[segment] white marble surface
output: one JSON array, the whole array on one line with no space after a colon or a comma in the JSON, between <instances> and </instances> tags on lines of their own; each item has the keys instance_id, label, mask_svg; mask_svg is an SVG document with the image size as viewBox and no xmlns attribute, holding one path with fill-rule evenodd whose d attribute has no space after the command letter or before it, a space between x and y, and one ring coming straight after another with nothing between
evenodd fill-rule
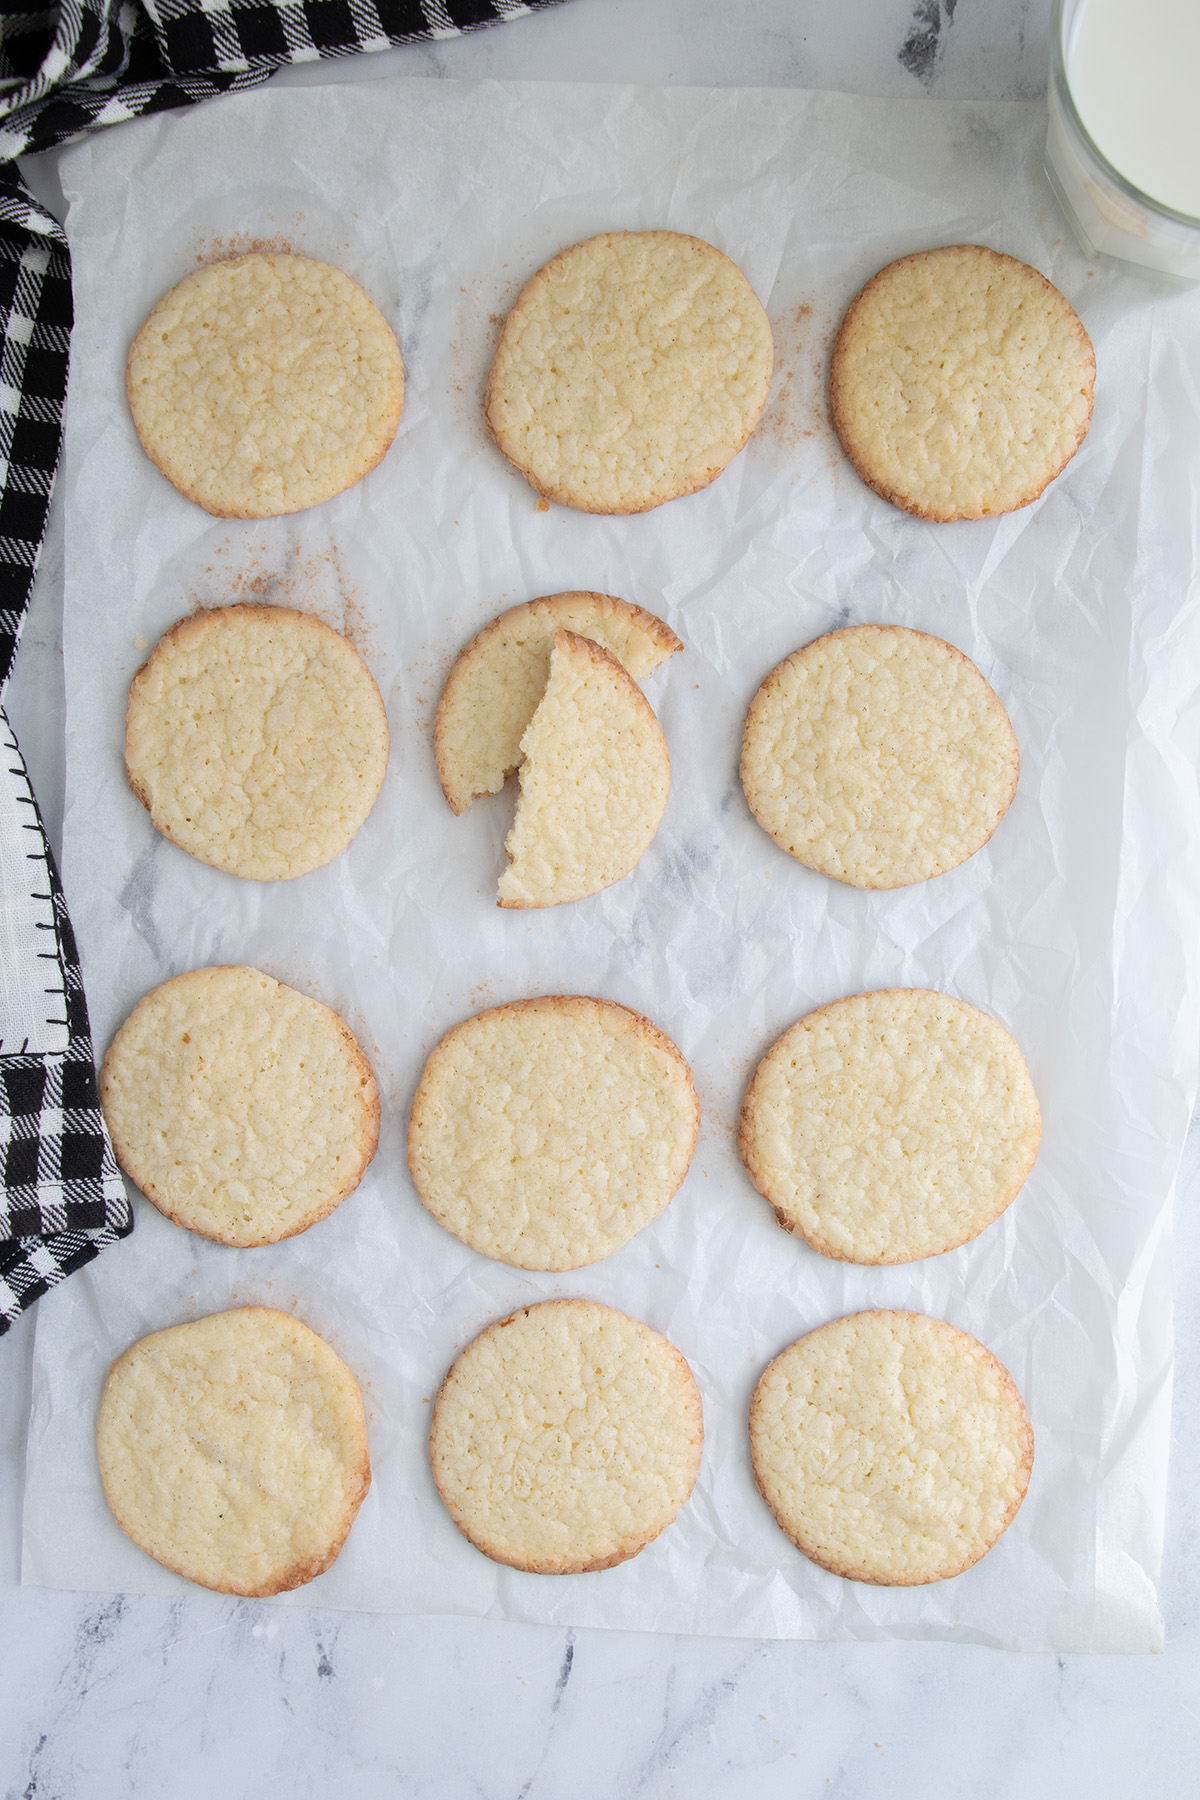
<instances>
[{"instance_id":1,"label":"white marble surface","mask_svg":"<svg viewBox=\"0 0 1200 1800\"><path fill-rule=\"evenodd\" d=\"M1193 1127L1178 1206L1176 1411L1162 1602L1167 1624L1166 1654L1150 1659L1008 1655L950 1645L845 1646L735 1642L285 1610L198 1593L180 1601L102 1598L18 1588L20 1473L31 1334L27 1320L0 1342L0 1777L5 1797L164 1797L259 1796L277 1784L298 1795L460 1797L779 1796L1058 1796L1068 1783L1092 1796L1194 1793L1200 1738L1196 1493L1200 1339L1192 1297L1200 1286L1200 1133ZM819 7L804 0L570 0L560 9L463 40L392 53L356 66L364 73L830 87L859 92L1004 99L1036 96L1044 83L1048 0L860 0ZM62 742L56 553L50 547L12 686L10 709L51 824L60 816ZM43 159L37 180L53 192L52 159Z\"/></svg>"}]
</instances>

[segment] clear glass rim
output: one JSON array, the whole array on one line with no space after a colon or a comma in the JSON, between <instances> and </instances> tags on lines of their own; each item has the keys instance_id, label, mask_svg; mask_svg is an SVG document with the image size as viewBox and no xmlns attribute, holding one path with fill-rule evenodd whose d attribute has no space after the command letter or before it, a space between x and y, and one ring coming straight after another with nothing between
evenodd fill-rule
<instances>
[{"instance_id":1,"label":"clear glass rim","mask_svg":"<svg viewBox=\"0 0 1200 1800\"><path fill-rule=\"evenodd\" d=\"M1053 0L1051 27L1051 72L1055 93L1073 129L1096 162L1121 194L1160 218L1200 233L1200 216L1178 210L1147 194L1116 169L1095 143L1076 107L1067 77L1064 38L1066 8L1071 0Z\"/></svg>"}]
</instances>

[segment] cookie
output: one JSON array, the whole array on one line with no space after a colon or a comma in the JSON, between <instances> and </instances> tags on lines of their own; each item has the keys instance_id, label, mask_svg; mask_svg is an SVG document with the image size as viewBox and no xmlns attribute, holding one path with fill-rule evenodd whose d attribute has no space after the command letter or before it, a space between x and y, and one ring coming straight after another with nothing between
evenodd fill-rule
<instances>
[{"instance_id":1,"label":"cookie","mask_svg":"<svg viewBox=\"0 0 1200 1800\"><path fill-rule=\"evenodd\" d=\"M853 996L822 1007L790 1027L762 1059L744 1096L737 1143L751 1181L775 1209L778 1222L828 1257L865 1264L902 1263L948 1251L974 1237L1001 1214L1022 1186L1036 1159L1041 1127L1039 1108L1026 1065L1014 1040L996 1021L960 1000L927 990L891 989Z\"/></svg>"},{"instance_id":2,"label":"cookie","mask_svg":"<svg viewBox=\"0 0 1200 1800\"><path fill-rule=\"evenodd\" d=\"M609 515L641 512L709 485L743 446L764 411L773 365L772 335L766 315L744 275L723 253L701 240L663 230L605 233L564 250L528 281L505 322L486 387L486 419L498 447L538 493L569 507Z\"/></svg>"},{"instance_id":3,"label":"cookie","mask_svg":"<svg viewBox=\"0 0 1200 1800\"><path fill-rule=\"evenodd\" d=\"M139 1002L113 1039L100 1074L100 1100L121 1168L164 1215L183 1227L229 1246L254 1247L295 1235L329 1214L356 1188L377 1147L381 1106L372 1070L355 1037L337 1013L251 967L213 967L179 975L151 991Z\"/></svg>"},{"instance_id":4,"label":"cookie","mask_svg":"<svg viewBox=\"0 0 1200 1800\"><path fill-rule=\"evenodd\" d=\"M857 473L879 496L921 518L943 522L1005 513L1033 502L1074 455L1090 426L1096 361L1091 341L1071 305L1036 269L979 245L958 245L905 256L876 273L852 302L837 334L831 362L831 415L836 432Z\"/></svg>"},{"instance_id":5,"label":"cookie","mask_svg":"<svg viewBox=\"0 0 1200 1800\"><path fill-rule=\"evenodd\" d=\"M358 481L379 463L394 438L403 404L404 374L400 350L390 326L367 296L341 269L303 256L253 253L198 269L169 291L151 311L130 348L126 384L133 421L146 453L180 492L215 516L255 519L295 512L331 498Z\"/></svg>"},{"instance_id":6,"label":"cookie","mask_svg":"<svg viewBox=\"0 0 1200 1800\"><path fill-rule=\"evenodd\" d=\"M475 1547L497 1562L537 1574L565 1574L605 1569L633 1557L669 1525L691 1493L700 1463L703 1435L700 1397L686 1360L662 1335L600 1303L567 1299L530 1306L488 1327L457 1357L435 1400L430 1437L430 1460L435 1483L456 1525Z\"/></svg>"},{"instance_id":7,"label":"cookie","mask_svg":"<svg viewBox=\"0 0 1200 1800\"><path fill-rule=\"evenodd\" d=\"M437 709L434 743L439 777L448 803L457 815L478 795L497 792L521 760L520 741L546 688L555 631L561 627L600 644L636 679L640 680L683 645L675 633L657 616L609 595L587 592L564 592L518 605L501 614L472 639L452 666Z\"/></svg>"},{"instance_id":8,"label":"cookie","mask_svg":"<svg viewBox=\"0 0 1200 1800\"><path fill-rule=\"evenodd\" d=\"M293 1589L313 1580L335 1561L371 1482L362 1396L351 1373L325 1342L297 1319L273 1309L248 1306L166 1329L139 1340L113 1364L104 1387L97 1425L97 1450L105 1497L119 1525L134 1542L162 1565L200 1586L240 1596L264 1597Z\"/></svg>"},{"instance_id":9,"label":"cookie","mask_svg":"<svg viewBox=\"0 0 1200 1800\"><path fill-rule=\"evenodd\" d=\"M688 1065L674 1043L643 1015L616 1003L577 995L557 995L511 1003L476 1015L451 1029L431 1053L422 1074L410 1117L408 1153L410 1171L420 1199L437 1220L464 1243L498 1260L529 1270L562 1271L588 1265L610 1255L660 1214L687 1173L696 1142L700 1111Z\"/></svg>"},{"instance_id":10,"label":"cookie","mask_svg":"<svg viewBox=\"0 0 1200 1800\"><path fill-rule=\"evenodd\" d=\"M379 690L358 654L344 638L312 615L281 607L238 605L192 614L167 632L132 680L126 717L126 761L129 783L159 832L203 863L246 878L269 881L291 878L320 867L345 850L366 818L380 790L390 748L387 721Z\"/></svg>"},{"instance_id":11,"label":"cookie","mask_svg":"<svg viewBox=\"0 0 1200 1800\"><path fill-rule=\"evenodd\" d=\"M1033 1458L1033 1435L1023 1403L1007 1370L976 1339L948 1324L910 1311L867 1311L834 1321L800 1338L770 1364L756 1387L750 1411L750 1437L755 1480L781 1528L811 1561L846 1579L889 1586L921 1585L961 1574L991 1548L1014 1517L1027 1489Z\"/></svg>"},{"instance_id":12,"label":"cookie","mask_svg":"<svg viewBox=\"0 0 1200 1800\"><path fill-rule=\"evenodd\" d=\"M1018 745L1002 702L971 661L944 640L902 627L860 624L830 633L793 653L768 674L750 703L743 735L740 776L750 809L760 824L789 854L813 869L858 888L888 889L922 881L954 868L986 844L1015 795L1019 771Z\"/></svg>"},{"instance_id":13,"label":"cookie","mask_svg":"<svg viewBox=\"0 0 1200 1800\"><path fill-rule=\"evenodd\" d=\"M665 809L670 783L670 761L660 724L636 682L606 650L590 640L561 629L555 632L546 689L521 739L520 789L515 818L504 847L511 863L499 880L499 904L504 907L543 907L581 899L610 886L630 872L652 840Z\"/></svg>"}]
</instances>

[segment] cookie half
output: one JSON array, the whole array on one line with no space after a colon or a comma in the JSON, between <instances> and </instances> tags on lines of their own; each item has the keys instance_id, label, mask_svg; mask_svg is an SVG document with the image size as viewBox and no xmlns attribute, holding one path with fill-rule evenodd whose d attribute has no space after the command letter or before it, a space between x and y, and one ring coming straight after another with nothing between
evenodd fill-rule
<instances>
[{"instance_id":1,"label":"cookie half","mask_svg":"<svg viewBox=\"0 0 1200 1800\"><path fill-rule=\"evenodd\" d=\"M166 633L132 681L126 717L126 764L130 784L159 832L202 862L242 877L266 881L291 878L320 867L345 850L366 818L382 785L389 749L388 723L377 685L349 642L314 616L282 607L236 605L190 615Z\"/></svg>"},{"instance_id":2,"label":"cookie half","mask_svg":"<svg viewBox=\"0 0 1200 1800\"><path fill-rule=\"evenodd\" d=\"M180 492L217 517L261 518L290 513L327 500L357 482L379 462L394 438L403 404L404 374L400 349L389 325L361 288L335 266L301 256L254 253L198 269L169 291L155 306L133 341L127 364L127 393L136 430L149 457Z\"/></svg>"},{"instance_id":3,"label":"cookie half","mask_svg":"<svg viewBox=\"0 0 1200 1800\"><path fill-rule=\"evenodd\" d=\"M879 1585L911 1586L938 1581L961 1573L987 1553L1010 1523L1026 1493L1033 1460L1033 1435L1022 1400L1007 1370L977 1340L945 1322L908 1311L869 1311L839 1319L802 1337L768 1366L755 1389L750 1412L750 1440L756 1481L779 1526L808 1558L838 1576Z\"/></svg>"},{"instance_id":4,"label":"cookie half","mask_svg":"<svg viewBox=\"0 0 1200 1800\"><path fill-rule=\"evenodd\" d=\"M546 689L521 739L520 791L514 822L504 846L511 863L498 881L501 907L543 907L581 899L610 886L630 872L652 840L666 806L670 784L670 761L660 723L636 682L607 651L588 639L561 629L555 632Z\"/></svg>"},{"instance_id":5,"label":"cookie half","mask_svg":"<svg viewBox=\"0 0 1200 1800\"><path fill-rule=\"evenodd\" d=\"M377 1147L381 1106L372 1069L351 1030L335 1012L251 967L213 967L180 974L141 999L112 1041L100 1074L100 1100L121 1168L167 1218L202 1235L239 1248L262 1245L295 1235L329 1214L357 1187Z\"/></svg>"},{"instance_id":6,"label":"cookie half","mask_svg":"<svg viewBox=\"0 0 1200 1800\"><path fill-rule=\"evenodd\" d=\"M697 1136L699 1108L688 1064L671 1040L644 1016L614 1002L567 994L521 1001L485 1011L451 1028L425 1064L410 1117L407 1159L421 1201L446 1229L477 1251L522 1269L564 1271L606 1258L659 1215L677 1190L689 1167Z\"/></svg>"},{"instance_id":7,"label":"cookie half","mask_svg":"<svg viewBox=\"0 0 1200 1800\"><path fill-rule=\"evenodd\" d=\"M486 1328L461 1354L443 1381L434 1406L430 1439L433 1479L456 1525L475 1547L497 1562L542 1575L602 1570L633 1557L669 1525L691 1493L700 1464L703 1436L700 1396L686 1361L664 1336L604 1305L583 1300L557 1300L527 1308Z\"/></svg>"},{"instance_id":8,"label":"cookie half","mask_svg":"<svg viewBox=\"0 0 1200 1800\"><path fill-rule=\"evenodd\" d=\"M113 1364L103 1391L97 1426L97 1451L105 1496L117 1521L132 1541L165 1567L206 1588L257 1598L287 1591L311 1581L335 1561L370 1484L364 1405L353 1375L324 1341L297 1319L276 1310L249 1306L162 1330L138 1341Z\"/></svg>"},{"instance_id":9,"label":"cookie half","mask_svg":"<svg viewBox=\"0 0 1200 1800\"><path fill-rule=\"evenodd\" d=\"M434 743L439 776L448 804L458 814L478 795L498 792L521 759L521 739L545 691L555 633L561 627L604 647L638 681L683 645L665 622L643 609L609 595L571 591L540 598L509 609L478 633L459 655L448 676L437 710Z\"/></svg>"},{"instance_id":10,"label":"cookie half","mask_svg":"<svg viewBox=\"0 0 1200 1800\"><path fill-rule=\"evenodd\" d=\"M902 1263L948 1251L974 1237L1001 1214L1022 1186L1036 1159L1041 1129L1040 1112L1025 1062L1011 1036L990 1016L950 996L925 990L893 989L858 995L822 1007L790 1027L762 1059L747 1090L740 1116L738 1146L749 1175L786 1230L800 1234L824 1256L865 1264Z\"/></svg>"},{"instance_id":11,"label":"cookie half","mask_svg":"<svg viewBox=\"0 0 1200 1800\"><path fill-rule=\"evenodd\" d=\"M857 473L883 498L919 517L936 521L975 519L1010 511L1033 502L1076 452L1088 430L1093 410L1095 355L1088 333L1064 296L1033 267L979 245L958 245L905 256L876 273L852 302L837 334L831 362L831 410L834 427Z\"/></svg>"},{"instance_id":12,"label":"cookie half","mask_svg":"<svg viewBox=\"0 0 1200 1800\"><path fill-rule=\"evenodd\" d=\"M703 240L663 230L603 234L564 250L526 283L503 328L487 385L486 419L496 443L538 493L578 510L611 515L644 511L707 486L744 445L764 409L774 362L770 324L747 279L727 256Z\"/></svg>"},{"instance_id":13,"label":"cookie half","mask_svg":"<svg viewBox=\"0 0 1200 1800\"><path fill-rule=\"evenodd\" d=\"M1020 753L1004 705L970 659L944 640L900 626L859 625L832 632L791 654L766 677L749 706L742 741L741 780L753 816L788 853L811 868L858 888L888 889L922 881L956 867L988 841L1016 794Z\"/></svg>"}]
</instances>

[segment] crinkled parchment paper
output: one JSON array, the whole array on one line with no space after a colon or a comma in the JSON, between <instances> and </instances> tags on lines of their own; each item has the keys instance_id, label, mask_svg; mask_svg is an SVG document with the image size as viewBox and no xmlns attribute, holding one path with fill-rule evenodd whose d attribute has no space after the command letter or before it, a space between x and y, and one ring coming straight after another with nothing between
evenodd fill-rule
<instances>
[{"instance_id":1,"label":"crinkled parchment paper","mask_svg":"<svg viewBox=\"0 0 1200 1800\"><path fill-rule=\"evenodd\" d=\"M1170 1195L1196 1082L1200 864L1196 795L1195 419L1200 412L1200 321L1196 302L1082 263L1040 174L1041 107L905 103L788 91L710 92L381 81L242 96L100 134L64 159L78 304L66 468L68 777L65 869L100 1050L138 996L170 973L244 960L318 995L345 1013L375 1062L385 1106L380 1153L361 1189L330 1219L280 1247L234 1252L175 1229L140 1200L134 1237L41 1301L25 1509L25 1580L52 1585L174 1593L181 1584L130 1545L106 1512L94 1467L91 1424L108 1361L143 1332L241 1301L290 1307L332 1342L365 1385L375 1483L341 1558L290 1603L765 1637L955 1638L1014 1648L1155 1649L1171 1367ZM1043 1149L1031 1180L1003 1219L960 1251L907 1267L867 1270L825 1260L780 1231L738 1164L732 1132L747 1075L780 1030L831 997L892 983L940 987L994 1012L1024 1047L1045 1113ZM546 510L487 441L480 397L500 319L524 280L559 247L602 229L653 225L707 237L744 267L774 321L779 361L767 418L747 449L708 491L627 520ZM422 1211L405 1172L406 1113L424 1056L448 1025L488 1003L555 990L603 994L645 1011L691 1060L705 1116L691 1175L661 1220L604 1263L569 1277L525 1275L462 1248ZM1027 1502L996 1550L957 1580L890 1592L840 1580L810 1565L779 1532L753 1486L745 1433L746 1404L765 1362L808 1327L862 1306L918 1307L971 1331L1007 1363L1030 1407L1038 1448ZM431 1396L458 1349L507 1309L561 1293L602 1298L667 1333L690 1360L705 1398L707 1441L699 1487L673 1527L634 1561L596 1575L547 1579L497 1567L464 1543L435 1495L424 1454ZM269 523L215 522L175 493L140 454L122 394L125 350L149 305L196 263L261 240L332 259L358 278L400 332L408 370L407 406L394 449L360 486L326 506ZM830 435L823 396L831 330L860 282L897 253L973 239L1031 260L1065 290L1094 336L1100 365L1095 426L1075 461L1035 505L997 521L930 526L891 508L861 486ZM122 776L122 718L127 681L157 635L191 608L251 596L308 607L350 633L382 686L394 738L381 801L347 854L311 876L265 887L210 871L157 837ZM943 635L976 660L1008 705L1023 751L1019 795L988 849L934 883L879 895L839 886L793 863L751 820L736 779L741 721L752 692L777 659L831 626L894 621ZM664 614L687 647L647 683L670 744L675 784L663 827L634 874L601 897L543 913L500 911L494 899L512 793L451 816L436 783L429 728L442 680L463 641L505 605L564 588L605 589Z\"/></svg>"}]
</instances>

